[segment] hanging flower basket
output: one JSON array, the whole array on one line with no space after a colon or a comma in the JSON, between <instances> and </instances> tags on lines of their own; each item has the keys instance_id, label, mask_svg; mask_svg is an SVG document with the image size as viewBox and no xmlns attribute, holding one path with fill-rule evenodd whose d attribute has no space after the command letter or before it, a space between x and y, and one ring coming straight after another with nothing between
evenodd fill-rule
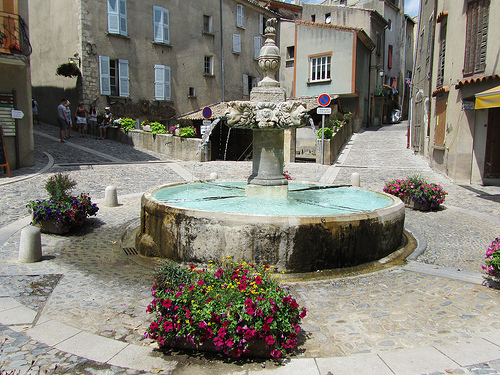
<instances>
[{"instance_id":1,"label":"hanging flower basket","mask_svg":"<svg viewBox=\"0 0 500 375\"><path fill-rule=\"evenodd\" d=\"M80 75L80 71L77 65L73 62L67 62L69 63L64 63L58 66L56 73L58 75L66 77L76 77Z\"/></svg>"}]
</instances>

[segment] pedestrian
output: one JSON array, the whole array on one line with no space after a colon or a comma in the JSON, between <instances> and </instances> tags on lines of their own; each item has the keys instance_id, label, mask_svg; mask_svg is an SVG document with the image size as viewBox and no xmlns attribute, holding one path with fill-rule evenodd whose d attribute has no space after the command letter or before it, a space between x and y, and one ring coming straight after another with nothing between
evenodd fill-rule
<instances>
[{"instance_id":1,"label":"pedestrian","mask_svg":"<svg viewBox=\"0 0 500 375\"><path fill-rule=\"evenodd\" d=\"M67 133L67 137L65 138L71 138L72 123L71 116L71 111L69 107L70 103L69 100L66 100L65 109L68 121Z\"/></svg>"},{"instance_id":2,"label":"pedestrian","mask_svg":"<svg viewBox=\"0 0 500 375\"><path fill-rule=\"evenodd\" d=\"M89 112L82 101L77 108L75 112L76 123L78 128L79 137L80 137L84 138L85 132L85 126L87 123L87 117L89 116Z\"/></svg>"},{"instance_id":3,"label":"pedestrian","mask_svg":"<svg viewBox=\"0 0 500 375\"><path fill-rule=\"evenodd\" d=\"M32 105L33 119L36 120L36 124L40 125L38 109L38 104L36 100L34 99L32 99Z\"/></svg>"},{"instance_id":4,"label":"pedestrian","mask_svg":"<svg viewBox=\"0 0 500 375\"><path fill-rule=\"evenodd\" d=\"M68 142L65 139L67 138L67 128L69 121L69 119L66 112L66 107L67 99L63 98L57 108L58 116L58 120L60 128L60 136L61 142L66 143Z\"/></svg>"},{"instance_id":5,"label":"pedestrian","mask_svg":"<svg viewBox=\"0 0 500 375\"><path fill-rule=\"evenodd\" d=\"M110 107L105 107L105 112L103 120L99 128L100 132L100 136L98 139L102 140L106 138L106 130L112 123L113 116L110 111Z\"/></svg>"},{"instance_id":6,"label":"pedestrian","mask_svg":"<svg viewBox=\"0 0 500 375\"><path fill-rule=\"evenodd\" d=\"M91 135L93 139L97 139L97 111L95 105L92 104L90 107L88 124L89 124Z\"/></svg>"}]
</instances>

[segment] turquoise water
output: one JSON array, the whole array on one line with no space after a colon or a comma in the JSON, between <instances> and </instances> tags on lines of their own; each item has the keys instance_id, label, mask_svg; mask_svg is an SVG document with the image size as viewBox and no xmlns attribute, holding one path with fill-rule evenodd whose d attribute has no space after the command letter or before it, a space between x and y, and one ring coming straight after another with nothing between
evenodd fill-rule
<instances>
[{"instance_id":1,"label":"turquoise water","mask_svg":"<svg viewBox=\"0 0 500 375\"><path fill-rule=\"evenodd\" d=\"M174 207L203 210L257 215L316 216L345 214L373 210L389 206L394 201L389 197L373 192L351 187L337 187L300 183L290 183L288 198L264 197L245 197L245 188L246 182L222 182L218 183L195 183L163 188L154 192L153 197Z\"/></svg>"}]
</instances>

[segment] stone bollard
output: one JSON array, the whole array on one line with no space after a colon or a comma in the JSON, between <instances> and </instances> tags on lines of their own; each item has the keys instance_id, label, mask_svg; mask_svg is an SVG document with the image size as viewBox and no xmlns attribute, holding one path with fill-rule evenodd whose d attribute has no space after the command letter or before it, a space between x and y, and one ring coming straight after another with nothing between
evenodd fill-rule
<instances>
[{"instance_id":1,"label":"stone bollard","mask_svg":"<svg viewBox=\"0 0 500 375\"><path fill-rule=\"evenodd\" d=\"M24 228L21 233L19 249L19 261L25 263L39 262L42 258L42 253L41 238L40 229L31 225Z\"/></svg>"},{"instance_id":2,"label":"stone bollard","mask_svg":"<svg viewBox=\"0 0 500 375\"><path fill-rule=\"evenodd\" d=\"M107 186L105 190L105 205L110 207L114 207L118 206L117 192L115 186Z\"/></svg>"},{"instance_id":3,"label":"stone bollard","mask_svg":"<svg viewBox=\"0 0 500 375\"><path fill-rule=\"evenodd\" d=\"M209 179L212 181L217 180L218 176L216 172L212 172L210 175Z\"/></svg>"},{"instance_id":4,"label":"stone bollard","mask_svg":"<svg viewBox=\"0 0 500 375\"><path fill-rule=\"evenodd\" d=\"M351 174L351 185L354 187L360 187L360 174L355 172Z\"/></svg>"}]
</instances>

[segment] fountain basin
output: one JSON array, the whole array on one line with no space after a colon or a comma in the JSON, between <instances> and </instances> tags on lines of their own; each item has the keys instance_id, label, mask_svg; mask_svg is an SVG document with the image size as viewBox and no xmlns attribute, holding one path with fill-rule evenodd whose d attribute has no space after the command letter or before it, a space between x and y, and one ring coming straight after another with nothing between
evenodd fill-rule
<instances>
[{"instance_id":1,"label":"fountain basin","mask_svg":"<svg viewBox=\"0 0 500 375\"><path fill-rule=\"evenodd\" d=\"M245 182L223 182L216 185L198 184L170 184L150 190L143 195L141 202L141 226L136 238L136 247L140 254L147 256L167 258L177 261L203 263L226 256L232 256L234 260L250 263L275 265L278 269L287 272L309 272L319 270L354 266L380 259L395 251L401 246L403 235L405 207L400 199L387 194L374 192L357 188L325 186L313 184L289 184L289 198L245 197Z\"/></svg>"}]
</instances>

